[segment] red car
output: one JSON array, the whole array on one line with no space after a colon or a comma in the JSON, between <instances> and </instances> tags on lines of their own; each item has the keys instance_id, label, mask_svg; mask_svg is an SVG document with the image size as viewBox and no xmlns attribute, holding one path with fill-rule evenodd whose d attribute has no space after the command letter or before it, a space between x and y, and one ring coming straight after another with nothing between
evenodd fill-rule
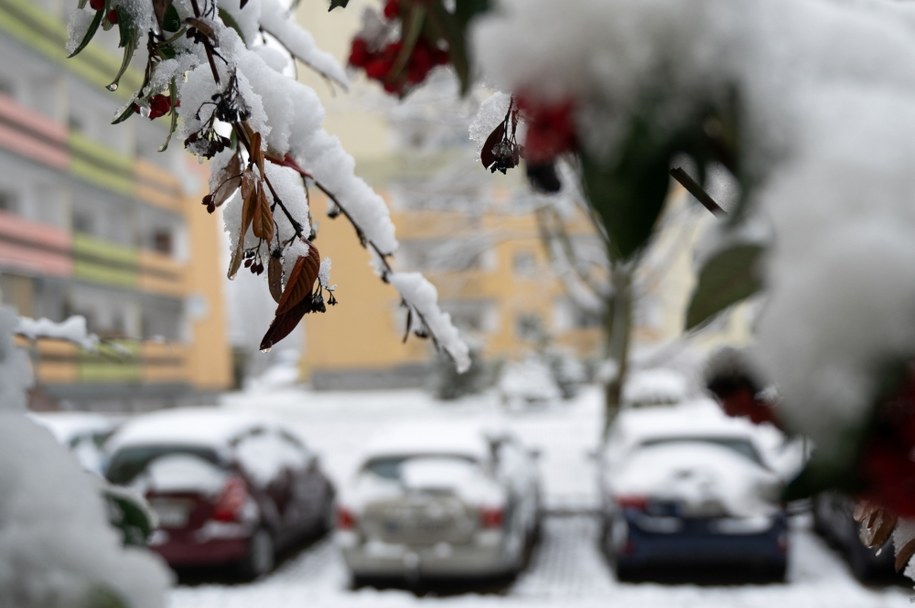
<instances>
[{"instance_id":1,"label":"red car","mask_svg":"<svg viewBox=\"0 0 915 608\"><path fill-rule=\"evenodd\" d=\"M244 412L232 412L213 407L167 410L141 416L123 425L107 444L110 457L106 475L110 482L131 487L145 495L160 522L149 543L172 567L226 565L245 578L255 578L272 570L277 551L326 532L333 521L335 489L319 466L317 457L298 438L270 419Z\"/></svg>"}]
</instances>

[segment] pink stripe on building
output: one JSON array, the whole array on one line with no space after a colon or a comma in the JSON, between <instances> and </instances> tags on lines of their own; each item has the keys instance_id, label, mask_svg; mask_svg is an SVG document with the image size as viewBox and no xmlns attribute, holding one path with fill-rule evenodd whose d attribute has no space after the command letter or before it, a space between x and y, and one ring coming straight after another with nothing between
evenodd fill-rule
<instances>
[{"instance_id":1,"label":"pink stripe on building","mask_svg":"<svg viewBox=\"0 0 915 608\"><path fill-rule=\"evenodd\" d=\"M48 225L26 220L12 214L0 213L0 264L48 275L64 277L73 275L73 260L70 252L72 248L72 237L68 232Z\"/></svg>"}]
</instances>

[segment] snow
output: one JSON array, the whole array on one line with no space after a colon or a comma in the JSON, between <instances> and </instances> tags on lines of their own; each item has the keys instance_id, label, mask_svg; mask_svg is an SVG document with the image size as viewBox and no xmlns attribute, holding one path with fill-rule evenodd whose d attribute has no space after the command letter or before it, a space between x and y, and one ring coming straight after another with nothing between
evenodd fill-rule
<instances>
[{"instance_id":1,"label":"snow","mask_svg":"<svg viewBox=\"0 0 915 608\"><path fill-rule=\"evenodd\" d=\"M263 424L263 418L252 412L226 412L214 407L201 406L184 408L173 410L162 410L125 423L107 442L106 447L111 453L126 446L135 445L196 445L217 448L225 448L230 441L245 431Z\"/></svg>"},{"instance_id":2,"label":"snow","mask_svg":"<svg viewBox=\"0 0 915 608\"><path fill-rule=\"evenodd\" d=\"M728 447L700 441L681 441L649 446L638 450L619 467L607 472L614 494L681 500L685 508L699 508L711 501L725 508L728 515L743 517L773 514L776 510L776 502L779 492L778 479L759 465Z\"/></svg>"},{"instance_id":3,"label":"snow","mask_svg":"<svg viewBox=\"0 0 915 608\"><path fill-rule=\"evenodd\" d=\"M88 331L85 316L74 315L62 322L55 322L43 317L37 320L26 317L19 317L19 323L16 329L16 333L31 340L35 340L39 337L64 340L72 342L81 346L86 349L92 350L98 346L99 341L98 337Z\"/></svg>"},{"instance_id":4,"label":"snow","mask_svg":"<svg viewBox=\"0 0 915 608\"><path fill-rule=\"evenodd\" d=\"M75 438L85 434L97 434L101 435L113 431L115 427L115 422L104 415L86 412L65 411L61 412L50 412L30 413L29 418L50 431L61 444L67 445Z\"/></svg>"}]
</instances>

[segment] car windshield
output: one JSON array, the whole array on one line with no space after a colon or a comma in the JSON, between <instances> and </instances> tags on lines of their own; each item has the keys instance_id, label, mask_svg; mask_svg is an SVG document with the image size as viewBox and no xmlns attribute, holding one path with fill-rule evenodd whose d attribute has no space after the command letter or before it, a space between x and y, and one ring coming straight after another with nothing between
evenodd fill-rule
<instances>
[{"instance_id":1,"label":"car windshield","mask_svg":"<svg viewBox=\"0 0 915 608\"><path fill-rule=\"evenodd\" d=\"M369 472L379 477L390 480L400 480L404 464L408 462L414 462L425 460L445 461L449 460L479 466L477 460L469 456L452 454L415 454L411 455L378 456L367 461L362 470Z\"/></svg>"},{"instance_id":2,"label":"car windshield","mask_svg":"<svg viewBox=\"0 0 915 608\"><path fill-rule=\"evenodd\" d=\"M222 461L212 449L190 446L137 446L133 447L124 447L113 454L106 473L108 480L112 483L120 485L130 484L138 475L144 471L151 462L163 456L180 455L187 455L194 456L216 465L221 465Z\"/></svg>"},{"instance_id":3,"label":"car windshield","mask_svg":"<svg viewBox=\"0 0 915 608\"><path fill-rule=\"evenodd\" d=\"M648 439L640 443L640 447L653 447L663 445L703 443L716 445L727 448L745 457L754 463L764 467L765 465L759 453L754 445L749 441L744 438L737 437L717 436L691 436L687 437L665 437Z\"/></svg>"}]
</instances>

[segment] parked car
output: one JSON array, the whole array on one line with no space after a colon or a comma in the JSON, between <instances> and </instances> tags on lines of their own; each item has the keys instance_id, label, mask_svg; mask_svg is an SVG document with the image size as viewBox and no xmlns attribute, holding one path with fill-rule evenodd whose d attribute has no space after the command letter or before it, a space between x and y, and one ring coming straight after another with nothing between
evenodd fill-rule
<instances>
[{"instance_id":1,"label":"parked car","mask_svg":"<svg viewBox=\"0 0 915 608\"><path fill-rule=\"evenodd\" d=\"M393 578L415 582L419 579L509 577L519 572L536 537L540 515L540 485L535 453L522 444L515 434L505 430L493 430L474 424L417 424L385 429L364 452L352 483L342 492L337 518L338 540L355 585L369 579Z\"/></svg>"},{"instance_id":2,"label":"parked car","mask_svg":"<svg viewBox=\"0 0 915 608\"><path fill-rule=\"evenodd\" d=\"M758 575L780 580L785 576L788 552L787 513L778 500L784 483L768 466L758 445L754 427L745 421L724 417L717 408L696 405L625 410L615 420L600 459L600 491L602 502L602 543L620 579L636 578L650 567L688 567L724 565L735 575Z\"/></svg>"},{"instance_id":3,"label":"parked car","mask_svg":"<svg viewBox=\"0 0 915 608\"><path fill-rule=\"evenodd\" d=\"M812 502L813 523L815 531L837 550L845 559L855 577L863 582L872 582L878 579L890 579L899 576L895 570L892 538L878 551L865 546L859 536L860 525L854 518L854 501L846 495L836 492L823 492L813 497Z\"/></svg>"},{"instance_id":4,"label":"parked car","mask_svg":"<svg viewBox=\"0 0 915 608\"><path fill-rule=\"evenodd\" d=\"M54 437L69 450L86 469L98 474L103 474L106 464L106 456L103 445L116 428L116 422L109 417L96 413L76 411L55 411L53 412L35 412L28 414L31 419L51 432Z\"/></svg>"},{"instance_id":5,"label":"parked car","mask_svg":"<svg viewBox=\"0 0 915 608\"><path fill-rule=\"evenodd\" d=\"M139 417L124 424L106 444L111 454L106 476L113 483L131 487L145 496L158 518L159 526L150 539L150 547L174 567L226 565L234 567L243 578L255 578L273 569L276 551L328 529L333 519L334 489L319 465L317 456L305 447L304 443L277 423L258 415L206 407L160 411Z\"/></svg>"}]
</instances>

